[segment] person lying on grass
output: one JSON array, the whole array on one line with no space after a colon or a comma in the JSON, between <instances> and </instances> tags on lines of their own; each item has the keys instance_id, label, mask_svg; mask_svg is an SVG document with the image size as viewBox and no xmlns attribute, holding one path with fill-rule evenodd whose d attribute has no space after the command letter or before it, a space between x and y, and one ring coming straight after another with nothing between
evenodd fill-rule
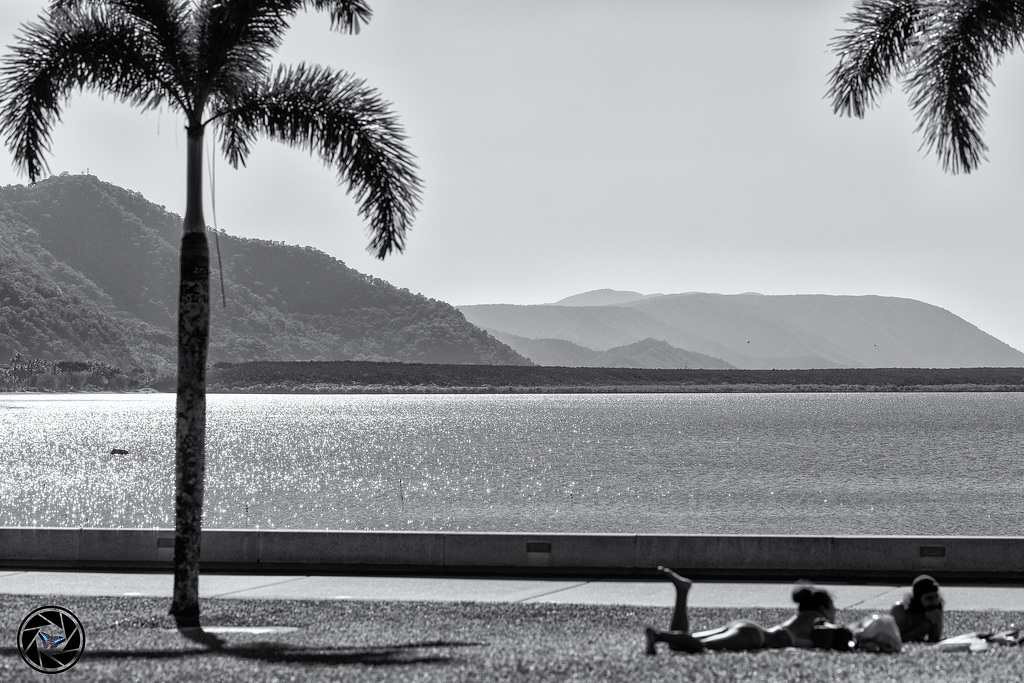
<instances>
[{"instance_id":1,"label":"person lying on grass","mask_svg":"<svg viewBox=\"0 0 1024 683\"><path fill-rule=\"evenodd\" d=\"M755 622L747 619L734 620L721 627L691 634L687 609L687 598L692 582L666 567L658 567L660 571L672 582L676 590L676 598L670 630L664 631L646 627L647 655L656 655L656 643L665 642L671 650L693 653L709 650L747 650L790 647L813 648L812 631L815 623L827 622L831 624L835 621L836 613L832 596L825 590L806 583L798 583L793 590L793 599L798 605L797 613L780 624L766 628Z\"/></svg>"},{"instance_id":2,"label":"person lying on grass","mask_svg":"<svg viewBox=\"0 0 1024 683\"><path fill-rule=\"evenodd\" d=\"M942 640L943 622L943 601L939 593L939 585L930 575L919 575L912 583L911 591L906 594L901 601L895 603L890 611L898 626L903 642L929 642L934 643Z\"/></svg>"}]
</instances>

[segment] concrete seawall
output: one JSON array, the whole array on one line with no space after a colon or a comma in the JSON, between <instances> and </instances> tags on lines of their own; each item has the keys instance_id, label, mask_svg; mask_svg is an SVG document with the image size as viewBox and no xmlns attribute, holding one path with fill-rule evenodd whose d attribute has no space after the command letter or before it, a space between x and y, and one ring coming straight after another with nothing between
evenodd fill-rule
<instances>
[{"instance_id":1,"label":"concrete seawall","mask_svg":"<svg viewBox=\"0 0 1024 683\"><path fill-rule=\"evenodd\" d=\"M239 530L211 529L203 531L202 570L253 573L307 573L388 572L392 573L623 576L651 575L658 565L672 566L695 577L861 580L905 579L908 574L927 572L941 579L1024 582L1024 537L807 536L677 535L277 530ZM170 570L172 560L174 535L171 529L132 529L0 527L0 569Z\"/></svg>"}]
</instances>

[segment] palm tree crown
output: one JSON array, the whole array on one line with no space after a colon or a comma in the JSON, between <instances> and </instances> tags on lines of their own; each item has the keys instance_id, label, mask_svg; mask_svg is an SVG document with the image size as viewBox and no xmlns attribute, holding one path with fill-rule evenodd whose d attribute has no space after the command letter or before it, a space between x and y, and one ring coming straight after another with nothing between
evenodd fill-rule
<instances>
[{"instance_id":1,"label":"palm tree crown","mask_svg":"<svg viewBox=\"0 0 1024 683\"><path fill-rule=\"evenodd\" d=\"M403 248L405 233L410 226L419 198L420 183L400 125L378 93L350 74L317 66L271 67L271 54L279 47L291 16L306 8L329 11L333 30L355 32L372 16L364 0L51 0L49 11L35 23L24 26L17 45L0 70L0 127L17 167L35 181L45 172L51 131L68 96L77 90L93 90L145 109L167 106L183 114L190 132L199 133L210 122L218 123L221 150L235 167L245 164L254 137L261 134L289 145L306 148L338 172L340 179L355 196L371 234L370 250L380 257Z\"/></svg>"},{"instance_id":2,"label":"palm tree crown","mask_svg":"<svg viewBox=\"0 0 1024 683\"><path fill-rule=\"evenodd\" d=\"M974 171L985 158L987 148L981 136L992 69L1006 55L1021 46L1024 39L1024 2L1005 0L860 0L845 20L852 25L831 43L840 60L830 75L829 97L837 114L861 117L895 81L903 81L927 151L936 153L944 169L955 173Z\"/></svg>"}]
</instances>

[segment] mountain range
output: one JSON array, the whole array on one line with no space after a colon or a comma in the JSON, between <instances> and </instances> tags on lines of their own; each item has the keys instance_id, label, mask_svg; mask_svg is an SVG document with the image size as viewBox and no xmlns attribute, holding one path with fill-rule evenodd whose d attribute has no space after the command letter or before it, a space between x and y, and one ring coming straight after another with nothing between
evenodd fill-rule
<instances>
[{"instance_id":1,"label":"mountain range","mask_svg":"<svg viewBox=\"0 0 1024 683\"><path fill-rule=\"evenodd\" d=\"M590 366L596 363L630 363L632 367L780 369L918 367L927 368L1024 367L1024 354L948 311L913 299L871 296L788 295L686 293L649 295L612 290L595 290L564 299L553 304L529 305L487 304L460 307L466 318L540 365Z\"/></svg>"},{"instance_id":2,"label":"mountain range","mask_svg":"<svg viewBox=\"0 0 1024 683\"><path fill-rule=\"evenodd\" d=\"M0 363L18 354L45 360L101 361L121 367L149 368L157 373L172 373L176 352L177 289L181 218L135 193L86 175L59 175L29 186L13 185L0 188ZM453 306L397 287L347 267L344 263L316 249L234 236L211 230L212 291L210 362L337 360L367 360L429 363L521 365L530 363L506 345L470 323Z\"/></svg>"},{"instance_id":3,"label":"mountain range","mask_svg":"<svg viewBox=\"0 0 1024 683\"><path fill-rule=\"evenodd\" d=\"M360 273L317 249L239 237L211 229L212 291L210 362L353 360L443 364L526 365L623 368L761 369L1022 367L1024 355L946 310L914 300L879 296L656 294L611 290L585 292L551 304L527 306L497 304L454 307ZM174 371L180 217L132 192L87 175L62 174L29 186L13 185L0 188L0 362L19 354L43 360L93 361L169 374Z\"/></svg>"}]
</instances>

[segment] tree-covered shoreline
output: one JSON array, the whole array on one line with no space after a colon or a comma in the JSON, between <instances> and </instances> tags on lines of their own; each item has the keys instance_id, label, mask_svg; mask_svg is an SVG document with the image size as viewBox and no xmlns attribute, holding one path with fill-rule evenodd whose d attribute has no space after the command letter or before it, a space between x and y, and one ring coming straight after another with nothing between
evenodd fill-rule
<instances>
[{"instance_id":1,"label":"tree-covered shoreline","mask_svg":"<svg viewBox=\"0 0 1024 683\"><path fill-rule=\"evenodd\" d=\"M0 368L0 392L63 392L136 391L150 388L154 381L153 375L140 368L126 370L100 361L51 361L28 357L18 354L5 366Z\"/></svg>"},{"instance_id":2,"label":"tree-covered shoreline","mask_svg":"<svg viewBox=\"0 0 1024 683\"><path fill-rule=\"evenodd\" d=\"M951 391L1024 391L1024 368L913 369L909 368L790 370L665 370L622 368L569 368L565 367L416 364L349 361L313 362L259 362L216 365L209 374L209 391L223 393L635 393L782 392Z\"/></svg>"},{"instance_id":3,"label":"tree-covered shoreline","mask_svg":"<svg viewBox=\"0 0 1024 683\"><path fill-rule=\"evenodd\" d=\"M422 364L366 361L260 361L236 364L218 363L208 371L208 390L212 393L410 394L591 393L741 393L989 391L1011 392L1024 391L1024 368L974 368L952 369L903 368L784 370L666 370L662 369ZM18 356L0 369L0 392L75 392L174 391L174 377L153 375L139 368L124 369L100 362L48 361Z\"/></svg>"}]
</instances>

